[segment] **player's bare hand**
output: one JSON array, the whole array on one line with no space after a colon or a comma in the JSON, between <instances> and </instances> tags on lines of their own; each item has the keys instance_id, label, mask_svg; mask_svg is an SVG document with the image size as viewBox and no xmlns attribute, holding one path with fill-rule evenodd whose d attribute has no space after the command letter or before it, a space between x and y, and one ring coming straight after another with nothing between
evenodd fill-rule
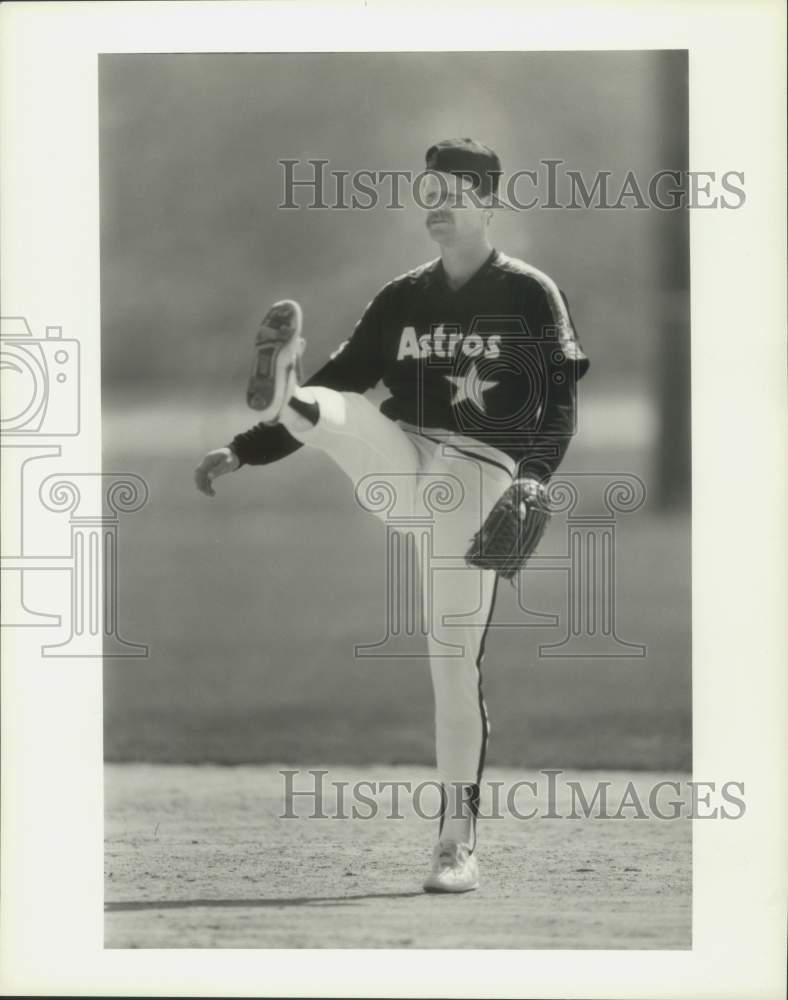
<instances>
[{"instance_id":1,"label":"player's bare hand","mask_svg":"<svg viewBox=\"0 0 788 1000\"><path fill-rule=\"evenodd\" d=\"M207 453L195 471L194 478L198 490L209 497L215 496L215 492L212 481L218 477L237 470L239 466L239 459L229 447L224 447Z\"/></svg>"}]
</instances>

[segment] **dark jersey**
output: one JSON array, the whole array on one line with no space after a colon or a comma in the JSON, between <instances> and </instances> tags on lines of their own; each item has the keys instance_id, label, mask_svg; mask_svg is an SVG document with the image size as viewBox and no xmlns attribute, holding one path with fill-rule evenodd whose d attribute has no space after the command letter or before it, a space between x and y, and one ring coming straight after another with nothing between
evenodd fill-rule
<instances>
[{"instance_id":1,"label":"dark jersey","mask_svg":"<svg viewBox=\"0 0 788 1000\"><path fill-rule=\"evenodd\" d=\"M459 290L450 289L440 258L389 282L369 304L350 338L306 384L362 393L382 381L390 395L381 405L382 414L422 430L461 434L507 454L519 464L519 474L547 479L562 459L574 431L576 382L588 369L588 361L576 338L566 300L550 277L523 262L494 250L476 273ZM231 446L243 464L266 464L292 452L301 445L284 427L259 425L235 437Z\"/></svg>"}]
</instances>

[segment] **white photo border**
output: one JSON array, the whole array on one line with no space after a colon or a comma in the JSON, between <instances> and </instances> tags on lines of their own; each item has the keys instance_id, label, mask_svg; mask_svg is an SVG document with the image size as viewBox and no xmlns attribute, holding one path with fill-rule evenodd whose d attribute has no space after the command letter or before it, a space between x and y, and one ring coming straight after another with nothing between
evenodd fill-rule
<instances>
[{"instance_id":1,"label":"white photo border","mask_svg":"<svg viewBox=\"0 0 788 1000\"><path fill-rule=\"evenodd\" d=\"M26 629L3 630L2 920L0 924L0 986L4 993L140 995L643 997L778 997L783 987L786 864L785 813L785 579L779 568L785 548L785 189L785 8L772 0L672 3L431 4L387 6L365 2L349 4L253 3L8 3L0 8L2 96L2 295L4 315L25 315L36 333L54 322L82 343L83 431L68 447L75 472L101 469L98 154L98 53L281 51L689 49L691 169L744 172L747 201L740 210L691 212L693 497L693 659L694 771L696 779L745 781L747 812L737 823L696 822L693 831L693 943L691 951L496 951L470 962L465 952L390 951L103 950L101 659L45 660Z\"/></svg>"}]
</instances>

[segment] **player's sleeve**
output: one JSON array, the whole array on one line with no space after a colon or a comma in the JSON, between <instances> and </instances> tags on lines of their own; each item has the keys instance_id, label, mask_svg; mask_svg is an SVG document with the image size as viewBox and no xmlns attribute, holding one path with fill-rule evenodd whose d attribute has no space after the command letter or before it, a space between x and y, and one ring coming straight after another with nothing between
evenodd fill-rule
<instances>
[{"instance_id":1,"label":"player's sleeve","mask_svg":"<svg viewBox=\"0 0 788 1000\"><path fill-rule=\"evenodd\" d=\"M317 372L305 381L304 385L319 385L339 391L363 393L374 386L382 376L384 360L380 347L383 327L391 315L393 287L388 284L368 305L352 334ZM235 436L229 446L242 464L265 465L283 458L294 452L303 445L281 425L269 426L259 424Z\"/></svg>"},{"instance_id":2,"label":"player's sleeve","mask_svg":"<svg viewBox=\"0 0 788 1000\"><path fill-rule=\"evenodd\" d=\"M533 281L528 293L527 319L530 331L539 341L545 375L538 417L533 427L523 431L513 450L514 456L518 461L518 476L532 478L545 482L552 476L563 460L576 429L576 409L577 383L589 369L589 361L578 341L566 297L551 280L544 276Z\"/></svg>"}]
</instances>

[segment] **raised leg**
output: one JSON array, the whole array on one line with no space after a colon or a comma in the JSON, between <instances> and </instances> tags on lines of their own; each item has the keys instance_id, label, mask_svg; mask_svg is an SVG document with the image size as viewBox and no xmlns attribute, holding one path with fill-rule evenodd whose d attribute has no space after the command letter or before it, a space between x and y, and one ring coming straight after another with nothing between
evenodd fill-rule
<instances>
[{"instance_id":1,"label":"raised leg","mask_svg":"<svg viewBox=\"0 0 788 1000\"><path fill-rule=\"evenodd\" d=\"M327 453L351 479L356 486L365 476L378 475L384 478L393 474L404 488L408 475L415 477L422 468L422 458L411 438L393 421L382 415L376 406L360 394L336 391L325 387L295 387L294 396L300 403L315 406L314 419L306 415L310 411L302 406L297 410L291 405L286 406L279 419L294 436L307 445L318 448ZM406 487L412 491L413 482Z\"/></svg>"}]
</instances>

